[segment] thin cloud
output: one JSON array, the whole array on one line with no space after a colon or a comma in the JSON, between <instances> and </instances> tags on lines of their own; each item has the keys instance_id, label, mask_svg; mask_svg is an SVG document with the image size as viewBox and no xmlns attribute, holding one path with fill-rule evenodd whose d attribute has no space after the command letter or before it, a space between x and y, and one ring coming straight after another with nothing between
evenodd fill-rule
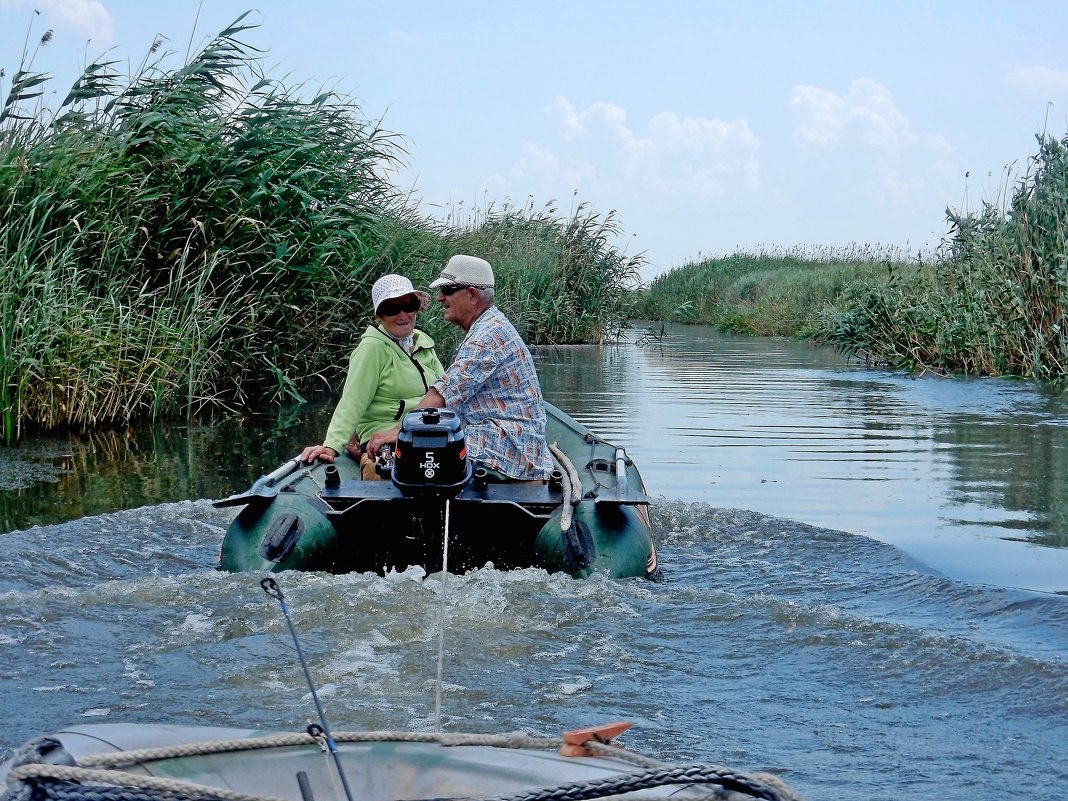
<instances>
[{"instance_id":1,"label":"thin cloud","mask_svg":"<svg viewBox=\"0 0 1068 801\"><path fill-rule=\"evenodd\" d=\"M670 159L677 177L677 184L688 189L690 194L697 196L720 194L722 189L739 184L753 192L760 187L759 163L757 157L759 139L751 130L745 120L729 122L718 119L680 117L672 112L661 112L650 121L648 132L661 158Z\"/></svg>"},{"instance_id":2,"label":"thin cloud","mask_svg":"<svg viewBox=\"0 0 1068 801\"><path fill-rule=\"evenodd\" d=\"M426 47L426 41L413 35L406 31L395 29L389 32L386 38L389 44L395 47L405 49L421 49Z\"/></svg>"},{"instance_id":3,"label":"thin cloud","mask_svg":"<svg viewBox=\"0 0 1068 801\"><path fill-rule=\"evenodd\" d=\"M1008 72L1007 79L1010 84L1023 94L1042 101L1057 102L1068 102L1068 72L1037 66L1030 67L1019 67Z\"/></svg>"},{"instance_id":4,"label":"thin cloud","mask_svg":"<svg viewBox=\"0 0 1068 801\"><path fill-rule=\"evenodd\" d=\"M788 104L795 117L792 138L804 147L832 155L840 165L850 165L867 173L873 182L872 192L875 197L903 204L930 188L931 180L953 169L947 158L953 149L942 134L916 132L908 117L896 104L891 91L885 86L870 79L857 79L844 94L837 94L817 86L799 84L790 91Z\"/></svg>"},{"instance_id":5,"label":"thin cloud","mask_svg":"<svg viewBox=\"0 0 1068 801\"><path fill-rule=\"evenodd\" d=\"M95 0L35 0L31 3L27 2L19 4L28 7L35 7L42 11L49 25L53 24L70 26L98 45L107 46L112 43L114 34L114 25L112 17L102 3Z\"/></svg>"},{"instance_id":6,"label":"thin cloud","mask_svg":"<svg viewBox=\"0 0 1068 801\"><path fill-rule=\"evenodd\" d=\"M626 109L610 102L596 102L579 110L565 97L559 96L545 109L559 137L554 143L528 143L507 175L539 187L552 187L556 195L575 190L707 198L720 196L741 189L753 190L759 185L759 169L756 154L760 143L744 120L729 122L715 119L682 117L672 112L661 112L650 119L640 131L630 124Z\"/></svg>"},{"instance_id":7,"label":"thin cloud","mask_svg":"<svg viewBox=\"0 0 1068 801\"><path fill-rule=\"evenodd\" d=\"M790 107L798 111L801 119L793 133L794 138L800 141L819 146L835 144L841 137L845 124L846 101L838 95L815 86L799 85L792 89L789 100Z\"/></svg>"},{"instance_id":8,"label":"thin cloud","mask_svg":"<svg viewBox=\"0 0 1068 801\"><path fill-rule=\"evenodd\" d=\"M816 86L806 85L794 86L789 97L789 106L797 115L797 123L793 135L796 140L814 145L823 146L836 144L847 138L859 139L875 149L885 151L900 150L916 142L916 137L911 131L908 117L898 109L888 88L870 79L857 79L845 94L839 95Z\"/></svg>"},{"instance_id":9,"label":"thin cloud","mask_svg":"<svg viewBox=\"0 0 1068 801\"><path fill-rule=\"evenodd\" d=\"M511 177L522 179L542 179L547 176L552 176L553 182L566 186L577 186L589 184L597 179L597 168L593 165L579 160L566 165L554 152L532 143L528 143L523 147L521 156L508 172Z\"/></svg>"}]
</instances>

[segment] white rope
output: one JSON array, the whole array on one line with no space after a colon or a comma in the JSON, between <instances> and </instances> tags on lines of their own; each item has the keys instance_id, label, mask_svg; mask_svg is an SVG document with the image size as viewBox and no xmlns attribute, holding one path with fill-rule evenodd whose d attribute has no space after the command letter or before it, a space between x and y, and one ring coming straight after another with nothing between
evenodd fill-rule
<instances>
[{"instance_id":1,"label":"white rope","mask_svg":"<svg viewBox=\"0 0 1068 801\"><path fill-rule=\"evenodd\" d=\"M554 463L561 474L561 481L563 489L564 501L561 507L560 527L562 532L568 530L571 525L574 505L578 503L580 499L579 490L581 486L579 477L573 465L568 458L553 442L549 447Z\"/></svg>"},{"instance_id":2,"label":"white rope","mask_svg":"<svg viewBox=\"0 0 1068 801\"><path fill-rule=\"evenodd\" d=\"M451 500L447 499L445 505L444 537L443 546L443 562L442 566L439 614L439 636L435 701L435 732L440 733L441 729L441 709L443 662L446 616L445 605L448 570L448 552Z\"/></svg>"},{"instance_id":3,"label":"white rope","mask_svg":"<svg viewBox=\"0 0 1068 801\"><path fill-rule=\"evenodd\" d=\"M319 743L322 753L322 758L324 761L324 765L323 769L326 775L329 776L334 798L340 801L347 798L339 781L340 772L341 768L339 764L331 762L331 754L328 748L324 747L325 743Z\"/></svg>"},{"instance_id":4,"label":"white rope","mask_svg":"<svg viewBox=\"0 0 1068 801\"><path fill-rule=\"evenodd\" d=\"M54 778L72 782L105 784L120 787L134 787L168 793L179 793L201 798L206 797L224 799L228 801L285 801L277 797L253 795L235 792L221 788L174 780L110 770L92 770L84 768L60 765L38 764L29 764L13 769L7 777L7 782L12 783L34 777Z\"/></svg>"},{"instance_id":5,"label":"white rope","mask_svg":"<svg viewBox=\"0 0 1068 801\"><path fill-rule=\"evenodd\" d=\"M86 768L106 768L172 758L292 746L321 746L318 740L305 732L272 734L268 736L176 744L170 746L86 755L78 758L79 766ZM411 732L395 730L345 731L331 733L337 743L384 742L411 742L436 743L446 747L478 745L512 748L558 749L563 741L559 738L534 737L522 731L499 734L485 734L454 732Z\"/></svg>"}]
</instances>

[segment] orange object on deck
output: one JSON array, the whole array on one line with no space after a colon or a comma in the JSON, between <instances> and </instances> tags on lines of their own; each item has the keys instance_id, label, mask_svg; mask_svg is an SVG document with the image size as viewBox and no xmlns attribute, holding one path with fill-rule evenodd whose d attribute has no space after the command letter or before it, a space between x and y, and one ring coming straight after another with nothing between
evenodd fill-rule
<instances>
[{"instance_id":1,"label":"orange object on deck","mask_svg":"<svg viewBox=\"0 0 1068 801\"><path fill-rule=\"evenodd\" d=\"M580 756L595 756L592 752L584 746L586 742L592 741L604 744L608 744L612 738L629 729L634 724L626 721L618 721L577 730L568 731L561 734L564 744L560 750L560 755L573 757Z\"/></svg>"}]
</instances>

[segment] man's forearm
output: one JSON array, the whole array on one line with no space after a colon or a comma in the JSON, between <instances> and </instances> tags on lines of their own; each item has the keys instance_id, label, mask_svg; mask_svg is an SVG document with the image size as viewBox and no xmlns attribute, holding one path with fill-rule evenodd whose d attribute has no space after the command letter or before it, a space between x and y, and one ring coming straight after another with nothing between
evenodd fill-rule
<instances>
[{"instance_id":1,"label":"man's forearm","mask_svg":"<svg viewBox=\"0 0 1068 801\"><path fill-rule=\"evenodd\" d=\"M433 387L431 387L416 408L446 408L446 402L440 393Z\"/></svg>"}]
</instances>

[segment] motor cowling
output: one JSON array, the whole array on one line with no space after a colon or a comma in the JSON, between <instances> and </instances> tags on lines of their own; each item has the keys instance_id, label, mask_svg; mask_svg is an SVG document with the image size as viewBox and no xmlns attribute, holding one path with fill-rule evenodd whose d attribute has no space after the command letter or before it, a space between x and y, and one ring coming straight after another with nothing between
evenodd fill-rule
<instances>
[{"instance_id":1,"label":"motor cowling","mask_svg":"<svg viewBox=\"0 0 1068 801\"><path fill-rule=\"evenodd\" d=\"M445 409L429 408L409 412L403 418L394 455L395 460L392 475L393 484L407 495L456 495L472 478L472 465L468 459L465 438L459 419L455 412Z\"/></svg>"}]
</instances>

